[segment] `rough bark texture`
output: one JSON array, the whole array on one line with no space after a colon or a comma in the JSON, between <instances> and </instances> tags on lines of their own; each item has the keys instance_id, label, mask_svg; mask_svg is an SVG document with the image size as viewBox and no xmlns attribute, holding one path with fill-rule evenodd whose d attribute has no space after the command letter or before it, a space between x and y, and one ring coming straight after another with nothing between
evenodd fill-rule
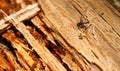
<instances>
[{"instance_id":1,"label":"rough bark texture","mask_svg":"<svg viewBox=\"0 0 120 71\"><path fill-rule=\"evenodd\" d=\"M1 71L6 70L12 71L17 70L25 71L23 70L32 71L30 70L39 71L44 71L42 70L49 71L119 71L120 69L120 27L119 29L120 23L119 25L120 19L120 13L105 0L39 0L37 1L33 0L27 1L29 0L15 0L17 1L13 0L11 2L7 4L5 3L6 7L12 4L20 5L11 10L22 9L10 15L4 19L2 18L0 21L1 38L0 43L1 41L0 47L1 45L0 52L0 61L1 59L0 65L0 69ZM4 8L2 4L0 8L2 8L6 12ZM29 5L28 7L28 4L35 4L33 5ZM11 20L12 21L8 22L10 18ZM8 25L7 31L5 30ZM4 24L7 22L9 24ZM36 4L34 3L38 3L38 5ZM1 1L4 2L6 1Z\"/></svg>"}]
</instances>

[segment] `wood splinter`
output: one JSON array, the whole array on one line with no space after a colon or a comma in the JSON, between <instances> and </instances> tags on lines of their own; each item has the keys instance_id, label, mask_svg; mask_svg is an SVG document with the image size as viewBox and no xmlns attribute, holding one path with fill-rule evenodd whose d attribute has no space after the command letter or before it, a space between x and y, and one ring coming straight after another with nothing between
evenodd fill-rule
<instances>
[{"instance_id":1,"label":"wood splinter","mask_svg":"<svg viewBox=\"0 0 120 71\"><path fill-rule=\"evenodd\" d=\"M30 19L32 17L37 14L38 11L40 11L40 8L39 8L37 3L33 4L33 5L29 5L26 7L20 10L17 12L8 16L7 15L4 11L1 10L0 11L3 15L4 16L4 19L2 19L0 20L0 31L3 31L6 30L8 27L11 27L11 25L9 24L10 21L9 22L10 18L7 17L15 18L16 20L18 20L18 21L23 21L27 19ZM5 24L6 23L6 24ZM7 24L8 23L8 24Z\"/></svg>"}]
</instances>

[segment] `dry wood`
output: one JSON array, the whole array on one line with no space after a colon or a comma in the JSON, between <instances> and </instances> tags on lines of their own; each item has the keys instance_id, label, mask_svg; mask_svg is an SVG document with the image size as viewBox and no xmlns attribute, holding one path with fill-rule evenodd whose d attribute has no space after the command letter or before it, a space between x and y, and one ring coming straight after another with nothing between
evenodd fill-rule
<instances>
[{"instance_id":1,"label":"dry wood","mask_svg":"<svg viewBox=\"0 0 120 71\"><path fill-rule=\"evenodd\" d=\"M36 40L35 39L26 28L24 24L23 23L18 21L15 19L13 19L12 23L16 28L16 29L20 31L28 42L38 54L49 66L51 69L57 71L58 70L62 71L60 70L65 71L67 70L62 66L62 65L49 51L45 46L44 43L40 43Z\"/></svg>"},{"instance_id":2,"label":"dry wood","mask_svg":"<svg viewBox=\"0 0 120 71\"><path fill-rule=\"evenodd\" d=\"M29 32L29 30L28 32L24 25L25 24L21 23L18 22L13 24L22 34L25 34L23 35L27 40L28 42L38 54L49 66L52 70L63 70L64 71L65 70L63 66L58 62L58 59L57 61L55 57L54 59L54 57L46 48L44 44L44 42L39 42L36 40L35 39ZM50 35L44 31L43 27L38 26L37 24L38 23L43 23L41 22L40 22L38 18L37 19L37 20L34 18L33 21L35 25L39 28L43 28L41 30L45 32L46 35ZM53 40L53 38L50 36L48 36L48 40L49 38L52 42ZM45 53L49 53L50 54L45 54ZM37 23L35 21L39 21ZM24 32L23 30L24 28ZM52 38L52 40L50 39ZM19 25L21 26L18 26ZM41 48L38 48L39 47ZM42 49L43 48L45 49ZM47 59L48 58L50 59Z\"/></svg>"},{"instance_id":3,"label":"dry wood","mask_svg":"<svg viewBox=\"0 0 120 71\"><path fill-rule=\"evenodd\" d=\"M12 25L24 36L24 40L26 40L30 44L33 49L33 51L28 47L26 43L23 43L23 39L21 38L18 39L14 33L14 32L8 33L11 31L5 32L5 33L1 35L10 42L11 42L12 46L17 49L16 53L20 63L26 70L30 70L30 68L33 70L42 70L51 71L49 70L58 71L64 71L68 70L77 71L119 71L120 69L120 55L119 57L120 51L120 36L119 38L120 32L119 24L120 20L120 13L119 13L105 0L89 0L91 1L85 0L38 0L42 11L43 11L42 15L43 16L39 15L41 12L37 15L36 14L40 9L36 4L28 6L27 5L28 3L25 3L24 0L16 0L17 4L20 4L21 8L25 8L15 13L9 16L10 17L5 17L6 20L0 20L0 30L6 30L3 28L5 28ZM10 65L9 63L13 64L15 60L8 51L3 50L6 55L9 62L1 55L0 56L0 60L4 60L1 62L3 66L2 68L0 65L0 70L3 70L3 68L4 67L6 67L5 69L11 70ZM28 23L29 26L25 26L23 22L24 20L28 19L32 18L30 17L34 17L30 20L34 26L32 26ZM41 33L38 33L39 30L43 32L47 37L47 40L43 40ZM38 54L41 59L34 55L34 51ZM30 0L29 3L34 3L36 1L34 0ZM81 21L82 19L82 26L84 26L85 27L81 28ZM84 22L90 22L87 24L83 25ZM12 23L11 25L4 23ZM6 22L10 20L11 18L11 22ZM15 68L16 68L14 64L13 66ZM79 22L79 27L78 25ZM46 69L41 69L44 68Z\"/></svg>"},{"instance_id":4,"label":"dry wood","mask_svg":"<svg viewBox=\"0 0 120 71\"><path fill-rule=\"evenodd\" d=\"M26 62L30 67L32 70L43 70L44 66L46 70L47 67L48 70L45 71L49 71L49 68L48 67L45 62L44 62L40 60L39 59L39 58L35 56L32 52L33 52L32 49L31 49L27 46L29 45L25 43L24 39L21 39L14 34L13 30L10 30L8 31L2 35L4 38L11 42L11 44L13 47L14 48L18 50L16 51L15 51L17 56L18 62L19 60L22 65L23 65L24 69L26 65ZM45 64L43 66L41 63L41 62ZM19 32L16 34L20 35ZM27 66L26 68L28 70L29 70ZM22 55L22 59L21 57Z\"/></svg>"},{"instance_id":5,"label":"dry wood","mask_svg":"<svg viewBox=\"0 0 120 71\"><path fill-rule=\"evenodd\" d=\"M32 67L34 63L34 61L25 50L26 48L26 50L30 50L28 46L29 45L22 44L24 43L20 41L20 38L17 38L13 32L14 31L10 30L8 32L2 35L2 36L8 40L9 41L10 41L13 47L13 48L17 49L17 52L20 53L21 53L21 54L30 67ZM9 34L9 38L8 36Z\"/></svg>"},{"instance_id":6,"label":"dry wood","mask_svg":"<svg viewBox=\"0 0 120 71\"><path fill-rule=\"evenodd\" d=\"M12 67L8 61L6 60L2 54L0 54L0 68L4 71L5 70L9 70L14 71L13 67Z\"/></svg>"},{"instance_id":7,"label":"dry wood","mask_svg":"<svg viewBox=\"0 0 120 71\"><path fill-rule=\"evenodd\" d=\"M89 62L85 65L87 65L86 71L89 70L100 70L108 71L119 70L119 66L120 66L119 62L120 56L116 54L120 54L119 53L120 45L119 40L120 42L120 38L112 28L115 28L111 26L92 8L86 0L69 0L71 1L65 0L55 0L57 1L51 0L39 0L39 2L43 11L45 15L45 16L43 19L44 22L47 22L44 19L47 19L49 23L45 23L48 24L49 24L50 28L54 29L54 31L58 31L62 36L68 43L70 45L74 48L83 56L85 57L83 58L88 60L85 62ZM89 28L84 32L82 32L78 29L77 24L79 21L82 14L84 16L82 17L89 21L92 26ZM81 33L84 34L83 39L79 39L79 36ZM93 31L92 29L91 31L92 27L96 28ZM113 17L120 18L116 16L115 16ZM110 13L109 16L111 15ZM113 23L116 24L118 23ZM115 39L117 38L118 40ZM105 65L108 64L110 65ZM102 4L104 4L103 2ZM117 21L119 21L118 19ZM82 28L81 30L83 30ZM102 45L101 43L102 41ZM92 35L93 34L95 35ZM117 53L116 52L117 50Z\"/></svg>"},{"instance_id":8,"label":"dry wood","mask_svg":"<svg viewBox=\"0 0 120 71\"><path fill-rule=\"evenodd\" d=\"M95 8L96 13L98 13L98 14L102 19L103 17L104 22L105 20L107 24L108 23L112 28L113 26L114 32L116 32L119 36L120 34L120 27L119 29L120 24L115 24L120 22L120 14L117 10L116 11L114 7L113 9L113 6L109 4L106 0L100 0L96 2L96 0L91 0L93 1L89 1L88 5L92 7L94 10ZM85 1L88 2L87 0ZM103 4L103 2L104 2L104 3ZM99 4L100 4L100 5L99 6Z\"/></svg>"},{"instance_id":9,"label":"dry wood","mask_svg":"<svg viewBox=\"0 0 120 71\"><path fill-rule=\"evenodd\" d=\"M64 38L62 38L62 36L55 29L54 32L53 31L48 32L49 34L52 34L52 35L54 39L58 41L60 44L63 47L62 49L64 50L65 49L67 50L67 52L70 52L71 55L73 60L75 60L76 61L68 60L72 62L67 62L67 59L66 59L67 58L66 55L69 53L66 53L65 57L64 55L59 54L63 61L64 62L68 64L68 66L74 64L74 62L76 62L77 61L77 63L80 68L82 68L82 70L86 70L86 66L83 60L84 58L78 54L78 52L69 46L64 39ZM47 20L45 18L43 19L45 23L43 23L43 26L44 24L48 24L49 22L47 22ZM77 67L77 65L72 66L73 68L78 68L78 69L75 70L79 70L79 68ZM53 28L50 28L48 30L53 29ZM72 70L73 70L71 67L69 67ZM36 26L39 27L39 25ZM35 18L33 18L34 20ZM34 21L33 21L34 24ZM39 28L39 29L42 30ZM49 36L49 35L46 35ZM57 51L57 50L54 50ZM63 49L63 48L65 48ZM71 63L73 63L71 64ZM37 20L38 21L38 20ZM51 35L50 35L51 36ZM59 47L58 48L59 48ZM60 50L61 51L61 50Z\"/></svg>"},{"instance_id":10,"label":"dry wood","mask_svg":"<svg viewBox=\"0 0 120 71\"><path fill-rule=\"evenodd\" d=\"M49 40L53 43L55 44L54 39L50 32L47 32L47 31L44 26L43 22L38 18L40 17L35 16L37 17L35 17L32 19L31 20L35 26L36 26L46 35L48 40Z\"/></svg>"},{"instance_id":11,"label":"dry wood","mask_svg":"<svg viewBox=\"0 0 120 71\"><path fill-rule=\"evenodd\" d=\"M9 17L14 18L19 21L22 21L30 18L34 16L35 14L36 16L36 13L40 10L37 4L32 4L34 5L29 5L25 8L24 8L19 11L15 13L10 15ZM8 23L4 23L11 20L9 19L11 18L6 17L4 18L8 18L6 20L2 19L1 21L0 19L0 30L2 30L11 25Z\"/></svg>"},{"instance_id":12,"label":"dry wood","mask_svg":"<svg viewBox=\"0 0 120 71\"><path fill-rule=\"evenodd\" d=\"M15 58L9 51L5 49L4 52L5 53L8 60L15 69L16 70L22 69L21 68L19 64L18 64Z\"/></svg>"},{"instance_id":13,"label":"dry wood","mask_svg":"<svg viewBox=\"0 0 120 71\"><path fill-rule=\"evenodd\" d=\"M81 71L80 66L81 68L80 64L79 66L74 62L76 61L71 60L73 59L77 60L77 63L78 62L84 66L86 66L84 65L83 65L82 61L83 63L82 58L81 60L78 54L75 50L70 48L65 42L63 39L64 38L61 38L59 34L56 33L51 31L50 32L46 31L48 30L50 30L50 28L47 28L47 30L45 29L45 27L42 27L46 24L41 22L43 21L41 21L37 16L35 17L31 20L35 26L36 26L47 35L49 41L50 39L51 42L55 43L55 46L56 44L54 41L54 39L57 40L61 43L61 47L62 46L66 49L68 49L66 50L72 54L66 53L65 52L65 56L57 52L58 54L62 59L62 61L68 65L71 71L72 70ZM72 59L68 58L71 57ZM84 71L85 69L83 66ZM60 48L59 46L58 48ZM55 51L57 51L56 49ZM53 37L54 35L54 38Z\"/></svg>"},{"instance_id":14,"label":"dry wood","mask_svg":"<svg viewBox=\"0 0 120 71\"><path fill-rule=\"evenodd\" d=\"M57 40L61 46L64 48L63 50L66 49L67 50L67 52L69 52L71 54L72 57L72 60L74 60L73 63L74 64L75 61L76 63L82 70L87 71L91 68L90 65L88 66L86 65L86 62L83 62L86 61L86 59L85 60L83 56L79 55L79 53L74 48L71 48L71 46L70 47L68 43L67 44L63 37L59 34L59 32L56 31L54 28L54 32L51 32L52 35L52 34L55 40ZM69 66L69 64L72 65L71 63L66 61L67 59L66 59L66 55L69 53L66 53L66 55L64 56L60 54L60 56L62 58L63 62L67 63L68 65ZM45 22L45 24L49 22L46 22L46 19L45 18L43 19ZM74 68L74 67L77 68L77 66L74 65L74 66L72 66ZM69 67L70 69L73 70L71 67ZM53 28L50 28L50 29L53 29ZM70 59L69 61L71 61ZM78 70L80 69L78 68ZM89 63L87 62L89 64ZM59 47L58 48L59 48ZM55 50L56 51L56 50ZM88 67L88 68L87 67ZM77 69L76 70L77 70Z\"/></svg>"},{"instance_id":15,"label":"dry wood","mask_svg":"<svg viewBox=\"0 0 120 71\"><path fill-rule=\"evenodd\" d=\"M16 53L18 60L23 67L28 71L30 71L30 68L25 61L22 55L18 52L16 52Z\"/></svg>"}]
</instances>

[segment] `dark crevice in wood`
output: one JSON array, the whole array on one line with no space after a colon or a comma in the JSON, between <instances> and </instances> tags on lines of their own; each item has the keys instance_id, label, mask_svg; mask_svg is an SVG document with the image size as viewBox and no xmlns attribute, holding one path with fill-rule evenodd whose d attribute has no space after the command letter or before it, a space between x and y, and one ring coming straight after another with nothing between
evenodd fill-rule
<instances>
[{"instance_id":1,"label":"dark crevice in wood","mask_svg":"<svg viewBox=\"0 0 120 71\"><path fill-rule=\"evenodd\" d=\"M45 29L46 31L50 33L54 31L53 30L47 27L45 23L44 25L42 25ZM43 20L42 22L44 23Z\"/></svg>"},{"instance_id":2,"label":"dark crevice in wood","mask_svg":"<svg viewBox=\"0 0 120 71\"><path fill-rule=\"evenodd\" d=\"M46 31L50 33L53 32L58 33L58 31L54 30L55 29L55 26L51 24L52 26L52 29L50 26L50 29L42 19L41 20L44 25L42 25L46 30ZM47 19L47 21L49 21L51 23L49 20L50 19L48 19L45 17L43 17ZM54 28L53 30L53 26Z\"/></svg>"},{"instance_id":3,"label":"dark crevice in wood","mask_svg":"<svg viewBox=\"0 0 120 71\"><path fill-rule=\"evenodd\" d=\"M72 59L80 68L82 71L85 71L81 63L75 58L74 54L71 54L73 58ZM81 56L77 53L75 54L78 54L79 57L82 61L82 56Z\"/></svg>"},{"instance_id":4,"label":"dark crevice in wood","mask_svg":"<svg viewBox=\"0 0 120 71\"><path fill-rule=\"evenodd\" d=\"M31 53L32 54L38 58L42 58L37 54L37 51L36 53L33 49ZM30 46L30 45L29 44L29 46Z\"/></svg>"},{"instance_id":5,"label":"dark crevice in wood","mask_svg":"<svg viewBox=\"0 0 120 71\"><path fill-rule=\"evenodd\" d=\"M66 49L62 47L60 43L56 40L55 41L57 45L57 48L55 48L59 53L65 55L65 53ZM53 43L53 45L54 45L54 44Z\"/></svg>"},{"instance_id":6,"label":"dark crevice in wood","mask_svg":"<svg viewBox=\"0 0 120 71\"><path fill-rule=\"evenodd\" d=\"M22 38L20 39L24 39L24 36L14 27L10 28L12 29L16 36L17 37Z\"/></svg>"},{"instance_id":7,"label":"dark crevice in wood","mask_svg":"<svg viewBox=\"0 0 120 71\"><path fill-rule=\"evenodd\" d=\"M47 37L41 30L35 27L36 31L40 34L41 34L43 39L44 41Z\"/></svg>"},{"instance_id":8,"label":"dark crevice in wood","mask_svg":"<svg viewBox=\"0 0 120 71\"><path fill-rule=\"evenodd\" d=\"M26 24L27 27L27 25L30 26L30 27L35 29L35 31L36 31L40 34L41 34L43 39L46 39L46 35L39 29L29 20L27 20L23 22Z\"/></svg>"},{"instance_id":9,"label":"dark crevice in wood","mask_svg":"<svg viewBox=\"0 0 120 71\"><path fill-rule=\"evenodd\" d=\"M61 50L62 47L59 45L59 42L57 46L50 42L50 41L48 41L48 46L47 47L50 51L63 65L69 71L70 70L67 64L64 63L62 60L62 58L60 57L60 55L65 55L65 51L63 51ZM59 54L61 54L59 55Z\"/></svg>"},{"instance_id":10,"label":"dark crevice in wood","mask_svg":"<svg viewBox=\"0 0 120 71\"><path fill-rule=\"evenodd\" d=\"M92 68L96 68L93 70L102 71L103 71L101 67L95 63L91 63Z\"/></svg>"},{"instance_id":11,"label":"dark crevice in wood","mask_svg":"<svg viewBox=\"0 0 120 71\"><path fill-rule=\"evenodd\" d=\"M82 57L86 59L85 57L81 56L82 55L79 53L78 53L77 52L76 49L75 49L62 37L63 36L59 34L68 46L71 48L67 49L69 48L65 48L63 49L68 50L68 51L73 57L73 61L83 70L81 71L85 71L84 68L83 68L81 63L76 59L75 59L74 55L71 51L72 49L75 53L76 52L77 55L78 54L78 57L79 55L80 54L81 58ZM56 41L58 45L61 45L59 46L63 45L62 42L58 41ZM88 61L87 59L88 63L91 63Z\"/></svg>"},{"instance_id":12,"label":"dark crevice in wood","mask_svg":"<svg viewBox=\"0 0 120 71\"><path fill-rule=\"evenodd\" d=\"M14 55L15 57L16 55L14 50L16 50L10 45L12 44L0 35L0 43L4 44L7 48L4 48L10 50Z\"/></svg>"},{"instance_id":13,"label":"dark crevice in wood","mask_svg":"<svg viewBox=\"0 0 120 71\"><path fill-rule=\"evenodd\" d=\"M48 42L50 46L50 49L48 48L49 50L51 51L51 50L54 51L52 52L55 57L57 57L58 60L63 64L64 67L65 67L68 71L71 71L67 64L62 61L62 58L59 56L62 55L65 56L66 52L67 52L74 57L74 55L69 53L69 51L63 48L59 42L56 40L55 41L57 45L54 45L53 43L50 42ZM77 60L75 58L73 58L73 62L75 62L77 64ZM50 50L50 49L52 49ZM59 54L61 54L59 55Z\"/></svg>"},{"instance_id":14,"label":"dark crevice in wood","mask_svg":"<svg viewBox=\"0 0 120 71\"><path fill-rule=\"evenodd\" d=\"M120 35L112 26L112 30L120 37Z\"/></svg>"},{"instance_id":15,"label":"dark crevice in wood","mask_svg":"<svg viewBox=\"0 0 120 71\"><path fill-rule=\"evenodd\" d=\"M91 51L98 60L100 58L92 51Z\"/></svg>"},{"instance_id":16,"label":"dark crevice in wood","mask_svg":"<svg viewBox=\"0 0 120 71\"><path fill-rule=\"evenodd\" d=\"M1 40L0 38L0 42L1 42L7 46L8 47L7 50L14 56L17 63L22 67L22 66L17 57L16 53L17 49L12 47L11 42L7 41L4 37L0 36ZM8 60L7 57L6 60Z\"/></svg>"},{"instance_id":17,"label":"dark crevice in wood","mask_svg":"<svg viewBox=\"0 0 120 71\"><path fill-rule=\"evenodd\" d=\"M33 29L34 26L30 20L27 20L23 22L26 26L31 26Z\"/></svg>"},{"instance_id":18,"label":"dark crevice in wood","mask_svg":"<svg viewBox=\"0 0 120 71\"><path fill-rule=\"evenodd\" d=\"M80 53L78 51L79 56L80 55L84 62L85 63L87 64L88 63L90 64L91 62L85 57ZM87 60L87 63L86 62Z\"/></svg>"},{"instance_id":19,"label":"dark crevice in wood","mask_svg":"<svg viewBox=\"0 0 120 71\"><path fill-rule=\"evenodd\" d=\"M71 70L70 69L67 64L63 63L63 65L67 70L68 71L73 71Z\"/></svg>"}]
</instances>

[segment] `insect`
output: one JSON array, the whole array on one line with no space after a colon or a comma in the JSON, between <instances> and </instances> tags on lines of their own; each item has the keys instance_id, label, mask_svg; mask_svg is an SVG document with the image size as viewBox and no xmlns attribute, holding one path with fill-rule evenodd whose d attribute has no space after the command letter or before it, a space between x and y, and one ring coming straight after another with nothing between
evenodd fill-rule
<instances>
[{"instance_id":1,"label":"insect","mask_svg":"<svg viewBox=\"0 0 120 71\"><path fill-rule=\"evenodd\" d=\"M82 39L85 35L85 33L84 33L87 29L88 28L90 27L89 21L85 22L81 19L83 18L81 18L79 23L77 25L78 28L81 32L79 36L79 39ZM89 25L88 26L88 24L89 24Z\"/></svg>"},{"instance_id":2,"label":"insect","mask_svg":"<svg viewBox=\"0 0 120 71\"><path fill-rule=\"evenodd\" d=\"M91 22L87 21L89 22L83 22L82 18L81 18L79 23L77 25L78 29L81 31L79 37L78 35L79 39L83 39L83 37L86 37L87 38L86 34L88 31L87 32L88 28L90 28L91 25L92 27L92 34L94 39L95 39L96 41L97 37L95 33L95 25L91 24L88 24ZM89 31L90 33L90 30Z\"/></svg>"},{"instance_id":3,"label":"insect","mask_svg":"<svg viewBox=\"0 0 120 71\"><path fill-rule=\"evenodd\" d=\"M87 24L89 24L89 21L85 22L84 23L81 17L79 24L78 22L77 27L80 28L87 28Z\"/></svg>"}]
</instances>

